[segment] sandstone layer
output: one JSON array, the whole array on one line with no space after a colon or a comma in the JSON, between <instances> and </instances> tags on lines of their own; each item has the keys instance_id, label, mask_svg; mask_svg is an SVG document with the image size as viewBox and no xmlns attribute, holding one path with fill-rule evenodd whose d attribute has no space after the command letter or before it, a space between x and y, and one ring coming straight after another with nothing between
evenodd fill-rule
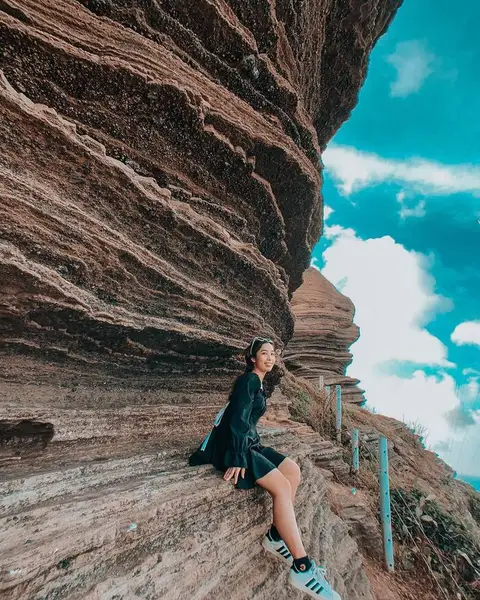
<instances>
[{"instance_id":1,"label":"sandstone layer","mask_svg":"<svg viewBox=\"0 0 480 600\"><path fill-rule=\"evenodd\" d=\"M210 467L187 468L184 452L168 452L144 452L131 457L73 465L58 471L41 472L25 480L10 479L0 485L4 501L0 524L2 528L0 589L10 599L62 598L88 600L106 600L140 598L174 600L214 598L299 599L303 596L286 585L288 571L282 563L265 555L260 540L268 527L271 513L271 499L265 491L258 489L242 492L235 490ZM270 428L270 433L261 432L264 442L288 453L300 463L305 481L298 498L299 525L310 552L326 564L331 579L347 600L373 600L356 543L349 533L347 525L329 510L326 481L314 463L315 452L298 436Z\"/></svg>"},{"instance_id":2,"label":"sandstone layer","mask_svg":"<svg viewBox=\"0 0 480 600\"><path fill-rule=\"evenodd\" d=\"M278 569L269 563L249 580L234 577L257 559L259 534L269 516L255 492L236 496L214 476L184 468L185 455L202 439L242 365L238 354L254 334L270 335L283 347L293 335L294 320L290 302L321 230L321 167L318 154L353 108L366 71L369 52L393 16L401 0L327 1L147 0L0 0L0 444L2 541L1 590L13 598L183 598L195 588L197 598L221 597L220 575L229 586L228 600L244 598L293 597L277 580ZM346 599L370 598L359 553L343 522L329 513L321 470L285 431L278 441L305 465L306 483L302 498L310 543L316 549L343 546L329 558L333 576ZM212 557L228 556L230 560L214 578ZM180 569L190 574L176 596L173 582ZM270 380L270 390L281 379L282 365ZM220 493L227 494L205 513L205 507Z\"/></svg>"},{"instance_id":3,"label":"sandstone layer","mask_svg":"<svg viewBox=\"0 0 480 600\"><path fill-rule=\"evenodd\" d=\"M294 334L284 354L284 361L289 370L297 376L318 383L321 375L325 385L341 385L343 398L348 402L359 403L364 402L363 391L357 387L359 380L345 376L346 367L351 363L352 357L348 347L359 338L359 329L353 322L355 309L351 300L343 295L313 266L305 271L302 285L294 292L291 304L295 317L295 325Z\"/></svg>"},{"instance_id":4,"label":"sandstone layer","mask_svg":"<svg viewBox=\"0 0 480 600\"><path fill-rule=\"evenodd\" d=\"M235 356L251 336L260 331L286 343L294 330L288 295L299 285L321 227L320 172L318 153L354 106L365 73L369 51L392 17L400 0L369 0L365 2L216 2L78 1L3 0L0 6L0 68L4 73L1 96L1 141L2 213L1 217L2 340L5 351L72 366L80 377L86 373L161 375L166 384L174 370L193 376L211 369L239 370Z\"/></svg>"}]
</instances>

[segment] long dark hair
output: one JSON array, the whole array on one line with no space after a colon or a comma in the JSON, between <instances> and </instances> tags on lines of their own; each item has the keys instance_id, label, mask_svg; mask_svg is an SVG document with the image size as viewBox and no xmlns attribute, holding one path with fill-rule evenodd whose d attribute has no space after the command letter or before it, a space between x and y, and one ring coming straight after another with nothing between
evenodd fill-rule
<instances>
[{"instance_id":1,"label":"long dark hair","mask_svg":"<svg viewBox=\"0 0 480 600\"><path fill-rule=\"evenodd\" d=\"M246 365L245 372L254 370L255 365L252 360L263 344L270 343L275 346L274 340L270 338L266 337L255 337L251 342L247 348L245 349L244 354Z\"/></svg>"}]
</instances>

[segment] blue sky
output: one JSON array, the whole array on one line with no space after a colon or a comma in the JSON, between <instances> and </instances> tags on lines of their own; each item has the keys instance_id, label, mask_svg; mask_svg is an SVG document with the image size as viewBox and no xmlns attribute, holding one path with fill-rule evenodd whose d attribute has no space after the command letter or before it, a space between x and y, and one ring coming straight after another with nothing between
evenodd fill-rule
<instances>
[{"instance_id":1,"label":"blue sky","mask_svg":"<svg viewBox=\"0 0 480 600\"><path fill-rule=\"evenodd\" d=\"M446 0L405 0L387 34L379 41L372 54L367 78L356 108L323 154L324 171L325 232L313 253L312 261L356 306L356 322L361 328L361 338L352 348L355 358L347 373L362 380L369 406L408 422L418 421L427 427L430 446L462 474L480 475L480 121L477 108L480 96L480 47L477 30L480 19L480 2L466 0L459 11Z\"/></svg>"}]
</instances>

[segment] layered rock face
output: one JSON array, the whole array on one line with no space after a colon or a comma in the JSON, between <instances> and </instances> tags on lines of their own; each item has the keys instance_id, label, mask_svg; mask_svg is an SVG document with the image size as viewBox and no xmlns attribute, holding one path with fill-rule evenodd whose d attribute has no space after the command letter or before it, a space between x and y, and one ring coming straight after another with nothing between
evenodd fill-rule
<instances>
[{"instance_id":1,"label":"layered rock face","mask_svg":"<svg viewBox=\"0 0 480 600\"><path fill-rule=\"evenodd\" d=\"M390 21L399 0L370 0L361 4L340 2L224 2L74 1L4 0L0 10L0 67L14 90L3 79L1 107L2 229L2 340L8 353L45 359L74 368L78 374L124 375L161 375L165 386L172 375L197 375L211 369L237 372L236 353L254 333L262 332L286 343L294 330L287 294L298 286L321 227L319 151L350 112L365 73L369 50ZM16 92L48 107L34 106Z\"/></svg>"},{"instance_id":2,"label":"layered rock face","mask_svg":"<svg viewBox=\"0 0 480 600\"><path fill-rule=\"evenodd\" d=\"M260 543L271 517L271 499L265 491L257 489L241 493L213 473L212 467L189 468L185 466L185 458L180 452L144 453L133 457L66 466L61 471L41 472L25 481L14 479L0 484L5 500L0 522L2 527L0 588L9 599L65 598L83 600L128 600L132 598L182 600L186 598L223 600L253 598L258 600L303 598L301 594L286 585L288 570L283 563L265 554ZM327 483L310 457L312 450L299 436L269 429L270 433L261 432L264 442L290 454L301 465L305 482L298 494L299 527L311 553L327 565L330 578L346 600L373 600L356 543L349 535L347 525L330 511L327 495Z\"/></svg>"},{"instance_id":3,"label":"layered rock face","mask_svg":"<svg viewBox=\"0 0 480 600\"><path fill-rule=\"evenodd\" d=\"M200 539L204 528L213 537L217 555L226 551L231 519L238 519L238 537L261 523L254 493L236 496L230 512L218 522L215 511L195 530L191 522L203 514L205 503L195 501L197 479L184 465L186 455L203 437L241 366L239 353L254 334L272 335L282 347L292 337L294 320L289 298L298 286L321 228L320 169L318 154L355 104L371 48L393 16L401 0L274 2L134 0L1 0L0 9L0 455L2 471L2 590L14 598L185 598L186 590L197 589L196 598L207 598L221 583L209 584L213 567L203 562L204 553L191 554L196 571L176 596L173 583L189 538L184 527ZM269 598L271 569L238 583L228 598ZM354 579L363 577L359 566L336 573L338 585L357 599ZM303 501L306 514L315 515L322 477L314 475ZM206 502L218 492L219 480L205 473ZM123 526L123 519L134 521L145 536L138 543ZM231 565L256 558L247 535L248 554L233 553ZM320 519L312 516L312 544L318 544ZM353 544L344 564L359 562ZM191 494L191 502L173 506L179 497ZM332 540L343 525L332 519ZM295 443L285 438L285 450L295 454ZM167 536L171 517L176 534ZM165 469L170 479L154 479ZM280 368L270 383L279 381Z\"/></svg>"},{"instance_id":4,"label":"layered rock face","mask_svg":"<svg viewBox=\"0 0 480 600\"><path fill-rule=\"evenodd\" d=\"M285 363L289 370L298 376L315 382L319 382L319 376L323 376L325 385L342 385L342 397L349 402L360 403L364 402L363 391L358 388L358 380L345 376L345 370L353 358L348 347L359 338L359 328L353 323L354 307L350 299L342 295L316 268L310 267L305 271L302 284L294 293L291 304L295 317L295 326L294 335L289 343L284 355Z\"/></svg>"}]
</instances>

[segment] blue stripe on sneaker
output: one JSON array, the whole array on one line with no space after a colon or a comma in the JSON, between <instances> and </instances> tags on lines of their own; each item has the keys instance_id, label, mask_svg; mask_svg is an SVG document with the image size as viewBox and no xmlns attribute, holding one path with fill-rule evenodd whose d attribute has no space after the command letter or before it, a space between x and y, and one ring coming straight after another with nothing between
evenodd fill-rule
<instances>
[{"instance_id":1,"label":"blue stripe on sneaker","mask_svg":"<svg viewBox=\"0 0 480 600\"><path fill-rule=\"evenodd\" d=\"M315 578L310 579L306 584L306 587L310 587L311 584L316 581Z\"/></svg>"},{"instance_id":2,"label":"blue stripe on sneaker","mask_svg":"<svg viewBox=\"0 0 480 600\"><path fill-rule=\"evenodd\" d=\"M321 587L318 589L316 593L317 593L319 596L321 592L322 592L324 588L323 586L319 586Z\"/></svg>"}]
</instances>

